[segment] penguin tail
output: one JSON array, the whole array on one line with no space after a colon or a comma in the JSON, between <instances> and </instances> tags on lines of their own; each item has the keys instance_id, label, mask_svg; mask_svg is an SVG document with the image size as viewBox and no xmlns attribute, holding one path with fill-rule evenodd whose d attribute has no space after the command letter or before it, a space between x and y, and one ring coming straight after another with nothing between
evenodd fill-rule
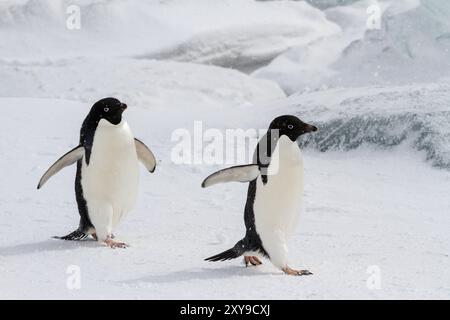
<instances>
[{"instance_id":1,"label":"penguin tail","mask_svg":"<svg viewBox=\"0 0 450 320\"><path fill-rule=\"evenodd\" d=\"M223 252L205 259L205 261L215 262L220 261L224 261L233 259L237 258L241 256L246 252L245 247L243 243L243 241L239 241L234 247Z\"/></svg>"},{"instance_id":2,"label":"penguin tail","mask_svg":"<svg viewBox=\"0 0 450 320\"><path fill-rule=\"evenodd\" d=\"M89 235L77 229L69 234L64 236L55 236L52 238L56 239L70 241L80 241L86 239Z\"/></svg>"}]
</instances>

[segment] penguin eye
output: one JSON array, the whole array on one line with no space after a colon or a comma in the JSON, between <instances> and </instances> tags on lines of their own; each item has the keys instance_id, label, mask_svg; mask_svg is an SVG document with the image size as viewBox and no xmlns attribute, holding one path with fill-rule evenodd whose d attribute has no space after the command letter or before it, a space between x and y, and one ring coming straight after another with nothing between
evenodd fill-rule
<instances>
[{"instance_id":1,"label":"penguin eye","mask_svg":"<svg viewBox=\"0 0 450 320\"><path fill-rule=\"evenodd\" d=\"M287 127L289 128L287 129L293 129L294 126L291 124L290 123Z\"/></svg>"},{"instance_id":2,"label":"penguin eye","mask_svg":"<svg viewBox=\"0 0 450 320\"><path fill-rule=\"evenodd\" d=\"M109 112L109 108L107 107L105 107L104 110L104 112Z\"/></svg>"}]
</instances>

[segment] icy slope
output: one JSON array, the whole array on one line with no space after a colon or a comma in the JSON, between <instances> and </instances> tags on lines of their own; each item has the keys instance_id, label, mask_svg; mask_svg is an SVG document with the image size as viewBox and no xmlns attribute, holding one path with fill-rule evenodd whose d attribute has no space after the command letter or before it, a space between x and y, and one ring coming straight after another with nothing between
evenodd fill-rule
<instances>
[{"instance_id":1,"label":"icy slope","mask_svg":"<svg viewBox=\"0 0 450 320\"><path fill-rule=\"evenodd\" d=\"M409 10L398 13L392 13L387 9L381 30L375 30L367 32L363 40L353 43L346 48L341 59L332 66L339 74L338 85L360 85L385 83L383 84L412 83L422 81L433 81L437 78L450 75L450 2L443 0L428 0L420 2L420 5ZM359 65L358 72L352 72L351 66Z\"/></svg>"},{"instance_id":2,"label":"icy slope","mask_svg":"<svg viewBox=\"0 0 450 320\"><path fill-rule=\"evenodd\" d=\"M364 0L350 6L332 8L324 11L328 20L333 22L340 27L339 32L329 36L317 40L311 43L293 48L277 57L266 66L264 66L253 73L254 77L275 80L289 94L305 88L316 88L324 85L324 80L333 77L336 73L330 66L337 61L346 47L354 41L363 38L366 28L366 24L367 16L366 11L372 0Z\"/></svg>"},{"instance_id":3,"label":"icy slope","mask_svg":"<svg viewBox=\"0 0 450 320\"><path fill-rule=\"evenodd\" d=\"M74 168L67 168L57 175L40 191L35 190L37 181L49 164L76 143L79 126L90 106L71 101L13 98L0 100L3 115L7 120L0 128L0 167L4 169L0 183L0 298L137 299L149 298L160 299L291 299L450 298L450 277L449 199L450 177L447 171L432 169L407 150L393 153L366 151L339 153L332 152L320 153L305 149L306 203L298 231L290 244L290 260L294 266L311 269L315 276L298 278L285 276L267 262L259 268L244 268L239 260L216 264L204 262L203 258L229 247L244 234L242 218L246 187L240 184L229 184L206 190L200 188L201 179L218 167L198 166L177 166L170 162L170 135L174 128L191 128L195 119L203 118L205 125L222 129L233 127L245 128L266 125L270 119L269 113L288 112L290 108L266 110L268 114L249 112L248 107L214 110L192 106L186 109L166 108L166 112L155 112L130 105L126 117L136 135L151 146L160 162L154 175L150 175L142 168L141 193L136 210L130 214L116 233L119 238L131 244L127 250L111 250L91 242L73 243L57 241L49 238L72 230L78 223L73 191ZM70 290L67 286L71 266L79 266L81 274L81 289ZM368 287L368 267L376 265L380 271L380 290ZM314 118L304 117L313 123Z\"/></svg>"},{"instance_id":4,"label":"icy slope","mask_svg":"<svg viewBox=\"0 0 450 320\"><path fill-rule=\"evenodd\" d=\"M382 16L380 29L367 30L367 22L370 17L367 13L367 8L374 2L370 1L359 1L349 6L337 7L325 10L327 18L341 27L341 32L309 45L295 48L276 58L271 64L256 71L255 76L274 80L278 82L286 92L291 93L307 88L372 85L383 84L408 84L416 82L428 82L450 75L450 6L450 2L443 0L406 0L392 1L379 1Z\"/></svg>"},{"instance_id":5,"label":"icy slope","mask_svg":"<svg viewBox=\"0 0 450 320\"><path fill-rule=\"evenodd\" d=\"M281 103L283 110L287 107L290 111L317 122L320 129L317 133L308 137L302 144L311 146L321 151L333 150L346 151L366 146L374 147L378 149L390 149L401 144L405 144L410 148L421 151L429 162L437 167L450 169L450 82L409 85L408 86L366 87L347 89L343 88L301 93L292 96Z\"/></svg>"},{"instance_id":6,"label":"icy slope","mask_svg":"<svg viewBox=\"0 0 450 320\"><path fill-rule=\"evenodd\" d=\"M245 70L251 70L269 62L277 56L290 48L311 43L319 39L330 36L339 32L339 28L333 23L327 20L322 12L303 2L276 1L263 3L245 0L234 2L227 1L220 4L213 2L209 3L204 9L211 20L208 28L194 34L187 40L173 47L166 48L161 53L148 55L148 57L217 65ZM226 17L226 23L221 25L223 19L216 20L215 12L220 12L220 17Z\"/></svg>"}]
</instances>

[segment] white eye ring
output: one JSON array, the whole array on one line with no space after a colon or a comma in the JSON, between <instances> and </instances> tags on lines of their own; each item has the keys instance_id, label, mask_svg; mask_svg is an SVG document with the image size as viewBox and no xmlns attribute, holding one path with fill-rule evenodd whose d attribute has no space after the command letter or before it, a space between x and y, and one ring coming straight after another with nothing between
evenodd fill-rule
<instances>
[{"instance_id":1,"label":"white eye ring","mask_svg":"<svg viewBox=\"0 0 450 320\"><path fill-rule=\"evenodd\" d=\"M104 110L105 112L109 112L109 108L107 107L105 107Z\"/></svg>"},{"instance_id":2,"label":"white eye ring","mask_svg":"<svg viewBox=\"0 0 450 320\"><path fill-rule=\"evenodd\" d=\"M291 125L286 126L289 128L287 129L293 129L294 126L290 124Z\"/></svg>"}]
</instances>

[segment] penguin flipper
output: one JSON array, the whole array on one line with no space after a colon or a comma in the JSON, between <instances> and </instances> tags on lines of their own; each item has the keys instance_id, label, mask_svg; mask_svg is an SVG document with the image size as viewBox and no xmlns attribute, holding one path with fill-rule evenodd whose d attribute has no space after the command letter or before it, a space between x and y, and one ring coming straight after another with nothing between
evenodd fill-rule
<instances>
[{"instance_id":1,"label":"penguin flipper","mask_svg":"<svg viewBox=\"0 0 450 320\"><path fill-rule=\"evenodd\" d=\"M55 239L71 241L80 241L86 239L89 235L77 229L77 230L74 231L67 235L59 237L60 236L54 236L53 238Z\"/></svg>"},{"instance_id":2,"label":"penguin flipper","mask_svg":"<svg viewBox=\"0 0 450 320\"><path fill-rule=\"evenodd\" d=\"M37 189L40 189L51 177L57 173L62 169L75 163L79 160L84 156L84 147L80 145L70 151L64 155L53 164L46 172L42 177L39 182Z\"/></svg>"},{"instance_id":3,"label":"penguin flipper","mask_svg":"<svg viewBox=\"0 0 450 320\"><path fill-rule=\"evenodd\" d=\"M154 155L150 149L141 141L135 138L135 144L138 157L141 163L145 166L148 171L152 173L155 171L156 165L156 159Z\"/></svg>"},{"instance_id":4,"label":"penguin flipper","mask_svg":"<svg viewBox=\"0 0 450 320\"><path fill-rule=\"evenodd\" d=\"M259 166L256 164L249 165L244 165L236 166L224 169L216 172L207 177L202 183L202 187L205 188L216 184L230 182L249 182L255 180L260 174Z\"/></svg>"},{"instance_id":5,"label":"penguin flipper","mask_svg":"<svg viewBox=\"0 0 450 320\"><path fill-rule=\"evenodd\" d=\"M205 259L205 261L209 261L213 262L230 260L233 259L237 258L241 256L246 252L245 247L242 240L241 239L234 247L223 252Z\"/></svg>"}]
</instances>

